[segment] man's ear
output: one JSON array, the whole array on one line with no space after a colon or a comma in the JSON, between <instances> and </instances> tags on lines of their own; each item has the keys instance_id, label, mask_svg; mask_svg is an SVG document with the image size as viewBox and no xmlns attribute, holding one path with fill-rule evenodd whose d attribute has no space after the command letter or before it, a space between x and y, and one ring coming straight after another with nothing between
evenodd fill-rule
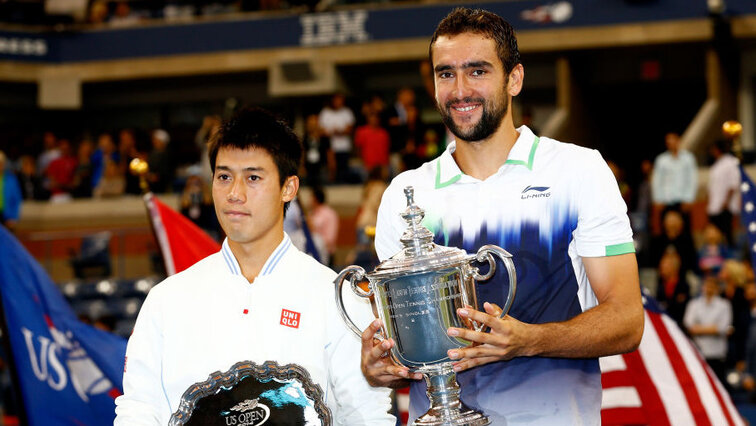
<instances>
[{"instance_id":1,"label":"man's ear","mask_svg":"<svg viewBox=\"0 0 756 426\"><path fill-rule=\"evenodd\" d=\"M283 185L281 194L283 202L288 202L292 200L296 197L299 187L299 180L298 176L288 176Z\"/></svg>"},{"instance_id":2,"label":"man's ear","mask_svg":"<svg viewBox=\"0 0 756 426\"><path fill-rule=\"evenodd\" d=\"M524 76L524 69L522 64L517 64L510 72L507 87L507 91L510 96L517 96L520 92L523 86Z\"/></svg>"}]
</instances>

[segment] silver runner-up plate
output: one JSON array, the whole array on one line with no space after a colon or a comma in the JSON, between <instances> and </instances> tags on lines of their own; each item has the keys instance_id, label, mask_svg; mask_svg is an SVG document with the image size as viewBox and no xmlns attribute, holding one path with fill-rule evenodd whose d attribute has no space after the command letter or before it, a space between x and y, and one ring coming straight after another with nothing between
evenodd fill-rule
<instances>
[{"instance_id":1,"label":"silver runner-up plate","mask_svg":"<svg viewBox=\"0 0 756 426\"><path fill-rule=\"evenodd\" d=\"M223 373L219 371L211 374L207 380L190 386L182 396L178 409L171 418L168 426L216 426L282 426L317 425L330 426L332 422L330 410L323 401L323 390L311 380L309 373L301 366L294 364L279 366L275 361L266 361L262 366L249 361L236 363L229 371Z\"/></svg>"}]
</instances>

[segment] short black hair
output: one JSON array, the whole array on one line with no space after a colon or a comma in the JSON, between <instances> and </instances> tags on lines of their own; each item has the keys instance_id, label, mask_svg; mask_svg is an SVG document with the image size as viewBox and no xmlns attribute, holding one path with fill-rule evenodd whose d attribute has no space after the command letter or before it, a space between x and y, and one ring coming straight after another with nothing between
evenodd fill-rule
<instances>
[{"instance_id":1,"label":"short black hair","mask_svg":"<svg viewBox=\"0 0 756 426\"><path fill-rule=\"evenodd\" d=\"M515 31L511 25L497 14L480 9L473 9L458 7L448 14L438 25L432 37L429 48L429 59L433 66L433 60L432 49L438 37L448 35L458 35L464 33L474 33L483 35L495 41L498 55L504 67L505 73L509 74L515 66L521 62Z\"/></svg>"},{"instance_id":2,"label":"short black hair","mask_svg":"<svg viewBox=\"0 0 756 426\"><path fill-rule=\"evenodd\" d=\"M268 111L258 107L245 107L237 111L233 117L224 122L216 133L211 137L208 148L208 153L211 170L215 173L216 161L220 148L228 148L245 150L252 148L263 149L271 155L279 173L279 182L281 187L289 176L296 176L301 163L303 151L301 141L285 122ZM285 208L289 207L287 202Z\"/></svg>"}]
</instances>

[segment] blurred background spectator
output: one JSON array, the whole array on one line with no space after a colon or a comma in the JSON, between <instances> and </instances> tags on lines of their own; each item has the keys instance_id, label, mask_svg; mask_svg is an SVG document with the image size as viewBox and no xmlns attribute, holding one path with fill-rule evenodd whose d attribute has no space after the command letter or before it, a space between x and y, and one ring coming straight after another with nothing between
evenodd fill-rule
<instances>
[{"instance_id":1,"label":"blurred background spectator","mask_svg":"<svg viewBox=\"0 0 756 426\"><path fill-rule=\"evenodd\" d=\"M16 177L11 168L4 152L0 150L0 216L2 219L2 224L6 227L12 230L15 228L20 216L20 211L22 199L22 193Z\"/></svg>"},{"instance_id":2,"label":"blurred background spectator","mask_svg":"<svg viewBox=\"0 0 756 426\"><path fill-rule=\"evenodd\" d=\"M350 170L349 161L351 157L353 148L352 141L352 133L355 122L355 118L353 112L345 103L345 95L338 93L332 96L330 102L321 111L319 115L319 124L323 132L329 139L330 149L333 151L335 159L335 182L340 183L354 183L354 177Z\"/></svg>"},{"instance_id":3,"label":"blurred background spectator","mask_svg":"<svg viewBox=\"0 0 756 426\"><path fill-rule=\"evenodd\" d=\"M726 383L726 370L725 361L728 352L727 345L727 337L730 332L732 321L732 313L730 304L719 295L720 289L715 277L709 277L704 281L702 295L691 301L685 312L684 323L688 331L709 365L723 383Z\"/></svg>"}]
</instances>

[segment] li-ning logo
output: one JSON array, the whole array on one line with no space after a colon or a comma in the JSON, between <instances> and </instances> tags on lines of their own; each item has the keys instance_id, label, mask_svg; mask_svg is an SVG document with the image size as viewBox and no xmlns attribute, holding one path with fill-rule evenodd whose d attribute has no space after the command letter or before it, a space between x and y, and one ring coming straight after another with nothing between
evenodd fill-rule
<instances>
[{"instance_id":1,"label":"li-ning logo","mask_svg":"<svg viewBox=\"0 0 756 426\"><path fill-rule=\"evenodd\" d=\"M265 405L259 402L258 399L246 400L236 405L229 410L239 412L239 414L230 414L225 416L226 425L233 426L259 426L264 424L270 418L270 409Z\"/></svg>"},{"instance_id":2,"label":"li-ning logo","mask_svg":"<svg viewBox=\"0 0 756 426\"><path fill-rule=\"evenodd\" d=\"M547 191L551 188L549 187L527 186L522 192L521 199L542 198L546 197L550 197L551 193Z\"/></svg>"}]
</instances>

